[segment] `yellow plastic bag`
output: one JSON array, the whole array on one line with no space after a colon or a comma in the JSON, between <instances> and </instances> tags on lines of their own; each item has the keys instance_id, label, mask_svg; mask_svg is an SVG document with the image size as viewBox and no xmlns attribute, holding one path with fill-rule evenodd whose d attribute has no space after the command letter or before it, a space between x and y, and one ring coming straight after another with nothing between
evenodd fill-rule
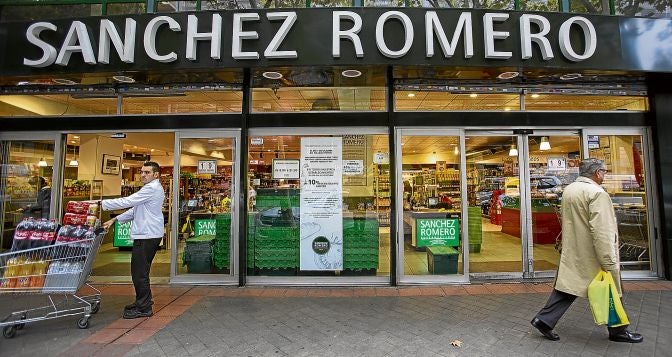
<instances>
[{"instance_id":1,"label":"yellow plastic bag","mask_svg":"<svg viewBox=\"0 0 672 357\"><path fill-rule=\"evenodd\" d=\"M601 270L595 277L589 285L588 290L588 297L589 303L593 316L594 320L597 325L603 325L607 324L609 320L610 294L610 282L614 280L609 278L611 277L609 273Z\"/></svg>"},{"instance_id":2,"label":"yellow plastic bag","mask_svg":"<svg viewBox=\"0 0 672 357\"><path fill-rule=\"evenodd\" d=\"M621 302L619 294L612 276L609 272L600 271L589 285L588 290L588 297L591 310L593 314L594 320L597 325L603 325L607 324L610 327L616 327L629 324L629 321Z\"/></svg>"},{"instance_id":3,"label":"yellow plastic bag","mask_svg":"<svg viewBox=\"0 0 672 357\"><path fill-rule=\"evenodd\" d=\"M612 276L608 271L607 273L607 277L609 284L610 289L609 310L609 315L607 325L610 327L616 327L625 325L629 325L629 320L625 311L622 304L619 294Z\"/></svg>"}]
</instances>

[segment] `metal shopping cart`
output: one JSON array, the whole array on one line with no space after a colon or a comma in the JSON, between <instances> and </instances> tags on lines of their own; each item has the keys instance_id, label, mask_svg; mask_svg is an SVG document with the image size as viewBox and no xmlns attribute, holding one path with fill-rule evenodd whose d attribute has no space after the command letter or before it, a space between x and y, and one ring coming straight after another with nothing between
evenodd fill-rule
<instances>
[{"instance_id":1,"label":"metal shopping cart","mask_svg":"<svg viewBox=\"0 0 672 357\"><path fill-rule=\"evenodd\" d=\"M95 257L106 231L101 228L94 230L95 236L66 242L58 242L52 245L0 254L0 294L42 294L47 296L49 304L45 306L14 311L0 321L4 338L11 338L28 323L71 316L83 315L77 322L77 326L82 329L88 328L91 315L98 312L101 304L101 293L87 282ZM89 295L78 295L85 284L93 293Z\"/></svg>"}]
</instances>

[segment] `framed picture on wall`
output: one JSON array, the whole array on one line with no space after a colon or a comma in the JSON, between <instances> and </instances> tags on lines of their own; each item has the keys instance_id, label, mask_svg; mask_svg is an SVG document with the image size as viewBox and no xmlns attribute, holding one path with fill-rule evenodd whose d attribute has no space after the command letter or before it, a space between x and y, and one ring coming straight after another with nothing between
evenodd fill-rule
<instances>
[{"instance_id":1,"label":"framed picture on wall","mask_svg":"<svg viewBox=\"0 0 672 357\"><path fill-rule=\"evenodd\" d=\"M107 154L103 154L102 169L102 174L115 175L119 175L120 171L121 163L121 157L119 156L111 155Z\"/></svg>"}]
</instances>

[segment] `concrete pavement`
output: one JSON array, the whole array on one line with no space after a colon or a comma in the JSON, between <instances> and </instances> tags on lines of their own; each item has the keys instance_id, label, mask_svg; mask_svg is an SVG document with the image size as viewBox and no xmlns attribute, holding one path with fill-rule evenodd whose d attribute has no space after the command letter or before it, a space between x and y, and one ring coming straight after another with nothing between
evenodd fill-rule
<instances>
[{"instance_id":1,"label":"concrete pavement","mask_svg":"<svg viewBox=\"0 0 672 357\"><path fill-rule=\"evenodd\" d=\"M0 339L0 354L4 356L64 355L131 356L375 356L672 356L672 281L627 282L624 302L634 330L643 334L646 341L633 345L608 341L606 328L594 325L586 300L579 298L556 328L562 339L557 342L545 340L528 322L545 301L551 288L550 284L494 284L430 287L382 288L302 288L154 287L155 316L147 319L125 320L119 318L122 306L132 300L132 286L102 286L103 304L99 313L92 318L90 328L82 331L76 327L76 317L27 325L14 339ZM0 295L0 312L5 312L19 301L26 304L29 300Z\"/></svg>"}]
</instances>

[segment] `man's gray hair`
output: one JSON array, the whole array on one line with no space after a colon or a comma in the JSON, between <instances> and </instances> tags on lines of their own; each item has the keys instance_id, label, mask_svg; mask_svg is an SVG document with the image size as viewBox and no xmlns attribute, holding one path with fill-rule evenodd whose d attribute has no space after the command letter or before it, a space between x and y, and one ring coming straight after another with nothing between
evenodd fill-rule
<instances>
[{"instance_id":1,"label":"man's gray hair","mask_svg":"<svg viewBox=\"0 0 672 357\"><path fill-rule=\"evenodd\" d=\"M589 158L581 161L579 168L579 175L585 177L589 178L593 176L596 171L604 167L604 161L599 159Z\"/></svg>"}]
</instances>

